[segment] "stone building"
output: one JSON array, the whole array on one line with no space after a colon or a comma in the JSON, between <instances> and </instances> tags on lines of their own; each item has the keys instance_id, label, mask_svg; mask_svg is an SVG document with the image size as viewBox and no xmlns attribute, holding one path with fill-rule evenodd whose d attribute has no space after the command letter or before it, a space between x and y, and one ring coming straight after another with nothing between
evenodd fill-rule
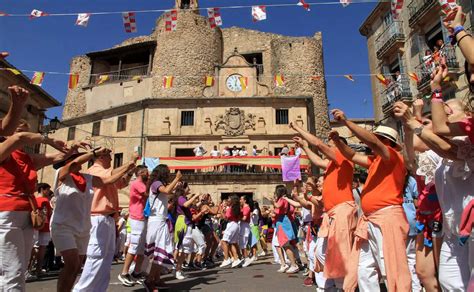
<instances>
[{"instance_id":1,"label":"stone building","mask_svg":"<svg viewBox=\"0 0 474 292\"><path fill-rule=\"evenodd\" d=\"M40 132L45 118L45 112L47 109L61 105L61 103L55 99L48 93L40 87L35 85L30 84L30 79L5 59L0 58L0 84L0 118L7 114L10 105L10 97L8 91L8 87L14 85L18 85L26 89L30 92L30 97L23 112L22 117L24 119L30 124L32 132ZM31 150L34 151L39 151L39 147ZM17 74L7 69L8 68L19 73Z\"/></svg>"},{"instance_id":2,"label":"stone building","mask_svg":"<svg viewBox=\"0 0 474 292\"><path fill-rule=\"evenodd\" d=\"M443 89L443 95L445 99L458 98L465 98L468 93L468 84L464 74L464 59L459 49L450 45L449 34L442 24L441 8L438 0L412 0L405 1L399 20L394 20L391 15L389 2L380 2L360 27L360 33L367 38L367 42L370 68L372 74L383 74L385 78L394 81L388 86L383 85L375 78L371 79L375 121L385 120L389 123L394 121L390 118L393 103L398 100L405 100L409 102L416 98L422 98L431 95L430 82L430 75L434 63L430 57L435 51L435 46L440 47L440 53L446 57L450 80ZM469 29L473 22L472 10L474 1L457 1L468 15L465 27ZM415 73L420 81L416 82L409 78L408 73ZM401 73L397 80L397 72Z\"/></svg>"},{"instance_id":3,"label":"stone building","mask_svg":"<svg viewBox=\"0 0 474 292\"><path fill-rule=\"evenodd\" d=\"M54 134L58 138L68 140L89 139L98 145L104 145L114 148L114 166L122 164L138 149L144 157L160 157L193 156L193 149L201 143L209 152L215 145L222 151L225 146L244 146L250 151L254 144L265 154L278 153L284 144L290 144L294 133L288 128L289 121L294 121L320 136L326 136L329 129L328 106L324 79L312 80L309 76L324 75L321 34L317 33L312 37L291 37L235 27L227 28L211 28L208 19L199 14L196 1L178 1L176 29L167 31L165 13L157 19L156 26L150 35L131 38L110 49L74 57L71 62L71 73L79 74L79 87L68 91L63 113L63 127ZM263 195L271 194L276 184L281 183L281 175L262 173L238 175L196 173L187 173L186 179L193 183L193 190L210 193L216 197L232 192L253 194L256 199L261 200ZM284 86L275 87L274 75L282 75L285 80ZM173 76L172 87L163 87L165 76ZM52 170L45 172L45 180L52 180ZM205 76L212 76L213 80L206 85Z\"/></svg>"}]
</instances>

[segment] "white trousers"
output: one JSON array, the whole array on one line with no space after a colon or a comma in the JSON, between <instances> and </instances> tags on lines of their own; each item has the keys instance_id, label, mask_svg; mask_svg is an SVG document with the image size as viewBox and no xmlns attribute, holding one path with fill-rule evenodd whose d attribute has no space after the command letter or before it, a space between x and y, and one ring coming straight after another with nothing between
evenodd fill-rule
<instances>
[{"instance_id":1,"label":"white trousers","mask_svg":"<svg viewBox=\"0 0 474 292\"><path fill-rule=\"evenodd\" d=\"M407 249L406 247L407 258L409 269L411 275L412 283L412 292L418 292L422 291L422 287L421 286L420 281L416 273L416 235L414 236L408 236L407 241Z\"/></svg>"},{"instance_id":2,"label":"white trousers","mask_svg":"<svg viewBox=\"0 0 474 292\"><path fill-rule=\"evenodd\" d=\"M191 254L191 253L195 252L199 255L203 254L206 248L206 245L204 236L202 232L196 227L197 228L192 228L192 226L188 226L184 237L182 246L180 250L181 251L187 254Z\"/></svg>"},{"instance_id":3,"label":"white trousers","mask_svg":"<svg viewBox=\"0 0 474 292\"><path fill-rule=\"evenodd\" d=\"M327 248L327 238L319 237L318 238L316 242L316 258L323 266L325 263L325 256ZM328 279L323 276L323 272L318 272L320 273L316 273L316 283L320 289L321 288L327 289L335 286L336 284L336 279ZM343 284L343 279L337 279L337 286L338 288L342 288Z\"/></svg>"},{"instance_id":4,"label":"white trousers","mask_svg":"<svg viewBox=\"0 0 474 292\"><path fill-rule=\"evenodd\" d=\"M472 267L474 263L470 263L469 259L472 258L473 248L474 242L472 236L464 246L460 246L455 236L449 236L445 235L442 243L440 256L439 273L439 281L443 291L468 291L468 286L471 275Z\"/></svg>"},{"instance_id":5,"label":"white trousers","mask_svg":"<svg viewBox=\"0 0 474 292\"><path fill-rule=\"evenodd\" d=\"M92 226L90 235L91 234L87 251L87 258L80 278L74 287L73 291L82 292L105 292L108 287L110 279L110 272L115 250L115 223L114 218L107 216L100 216L91 216L91 222Z\"/></svg>"},{"instance_id":6,"label":"white trousers","mask_svg":"<svg viewBox=\"0 0 474 292\"><path fill-rule=\"evenodd\" d=\"M30 211L0 211L0 291L25 291L25 277L33 245L33 229L31 223Z\"/></svg>"},{"instance_id":7,"label":"white trousers","mask_svg":"<svg viewBox=\"0 0 474 292\"><path fill-rule=\"evenodd\" d=\"M379 227L368 221L368 241L364 241L361 245L358 270L358 281L359 291L364 292L376 292L380 291L379 278L379 272L382 279L386 282L386 278L383 249L383 240L381 231Z\"/></svg>"}]
</instances>

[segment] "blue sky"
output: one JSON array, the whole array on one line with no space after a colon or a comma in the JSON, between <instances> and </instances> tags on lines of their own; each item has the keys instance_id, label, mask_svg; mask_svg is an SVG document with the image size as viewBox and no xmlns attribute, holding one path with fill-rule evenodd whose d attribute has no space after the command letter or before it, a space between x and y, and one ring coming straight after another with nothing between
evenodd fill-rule
<instances>
[{"instance_id":1,"label":"blue sky","mask_svg":"<svg viewBox=\"0 0 474 292\"><path fill-rule=\"evenodd\" d=\"M109 48L130 37L149 34L159 13L139 13L137 17L138 33L130 34L125 33L120 15L92 15L87 28L75 26L76 16L54 16L30 20L26 17L0 17L0 51L10 51L9 61L20 69L43 71L69 72L69 63L73 56ZM366 40L357 30L377 3L362 3L343 8L339 5L313 5L310 12L306 12L300 7L267 7L267 20L257 23L251 21L250 8L221 10L224 27L236 26L268 32L294 36L312 36L317 31L321 31L323 35L325 70L326 74L358 74L369 73ZM174 5L174 0L66 0L37 1L33 0L14 1L10 0L0 0L0 10L12 14L29 14L33 8L51 13L71 13L157 9L168 9ZM352 82L342 77L327 77L327 94L331 108L342 108L350 118L373 117L369 77L358 77ZM68 78L66 75L49 75L45 77L43 88L62 103L66 95ZM200 0L200 7L287 3L298 2L297 0L235 0L231 1L217 0ZM57 107L48 111L48 117L61 116L62 108ZM307 2L326 2L339 0L307 0Z\"/></svg>"}]
</instances>

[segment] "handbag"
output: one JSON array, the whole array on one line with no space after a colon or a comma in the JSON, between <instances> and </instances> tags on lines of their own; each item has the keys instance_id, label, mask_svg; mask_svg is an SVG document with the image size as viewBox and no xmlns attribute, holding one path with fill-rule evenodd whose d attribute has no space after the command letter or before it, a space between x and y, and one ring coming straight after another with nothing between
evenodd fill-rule
<instances>
[{"instance_id":1,"label":"handbag","mask_svg":"<svg viewBox=\"0 0 474 292\"><path fill-rule=\"evenodd\" d=\"M45 224L47 219L46 216L42 210L38 209L36 205L36 202L33 202L33 199L31 195L28 195L28 199L30 204L32 208L31 215L31 219L32 225L34 229L39 230L43 228Z\"/></svg>"}]
</instances>

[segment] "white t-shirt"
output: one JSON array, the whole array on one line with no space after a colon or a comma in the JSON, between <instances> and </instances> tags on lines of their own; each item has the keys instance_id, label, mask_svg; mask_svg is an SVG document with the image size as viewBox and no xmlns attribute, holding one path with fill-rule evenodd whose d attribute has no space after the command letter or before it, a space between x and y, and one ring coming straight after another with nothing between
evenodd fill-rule
<instances>
[{"instance_id":1,"label":"white t-shirt","mask_svg":"<svg viewBox=\"0 0 474 292\"><path fill-rule=\"evenodd\" d=\"M168 213L168 195L164 193L160 193L159 188L164 184L160 181L156 181L152 183L150 189L150 193L148 199L150 205L151 211L148 220L166 220Z\"/></svg>"},{"instance_id":2,"label":"white t-shirt","mask_svg":"<svg viewBox=\"0 0 474 292\"><path fill-rule=\"evenodd\" d=\"M203 147L197 146L199 147L196 147L193 151L195 154L195 156L203 156L205 153L206 152Z\"/></svg>"},{"instance_id":3,"label":"white t-shirt","mask_svg":"<svg viewBox=\"0 0 474 292\"><path fill-rule=\"evenodd\" d=\"M220 151L218 150L213 150L210 152L210 156L213 157L218 157L220 155Z\"/></svg>"},{"instance_id":4,"label":"white t-shirt","mask_svg":"<svg viewBox=\"0 0 474 292\"><path fill-rule=\"evenodd\" d=\"M86 187L84 193L79 190L69 174L68 174L58 187L59 182L55 183L53 189L56 200L51 220L51 225L61 225L69 227L79 234L89 234L91 227L91 219L90 221L92 200L94 195L92 184L92 180L93 176L88 174L82 174L86 181ZM59 169L56 173L56 181L59 173Z\"/></svg>"},{"instance_id":5,"label":"white t-shirt","mask_svg":"<svg viewBox=\"0 0 474 292\"><path fill-rule=\"evenodd\" d=\"M257 156L257 154L258 156L257 149L253 148L252 150L252 154L253 156Z\"/></svg>"},{"instance_id":6,"label":"white t-shirt","mask_svg":"<svg viewBox=\"0 0 474 292\"><path fill-rule=\"evenodd\" d=\"M249 153L245 150L240 150L239 152L239 156L247 156L248 154Z\"/></svg>"},{"instance_id":7,"label":"white t-shirt","mask_svg":"<svg viewBox=\"0 0 474 292\"><path fill-rule=\"evenodd\" d=\"M239 154L239 150L237 149L233 150L232 151L232 156L238 156Z\"/></svg>"},{"instance_id":8,"label":"white t-shirt","mask_svg":"<svg viewBox=\"0 0 474 292\"><path fill-rule=\"evenodd\" d=\"M231 156L231 154L229 150L224 149L222 153L222 156Z\"/></svg>"},{"instance_id":9,"label":"white t-shirt","mask_svg":"<svg viewBox=\"0 0 474 292\"><path fill-rule=\"evenodd\" d=\"M257 226L258 224L259 219L258 210L257 209L253 210L253 211L251 215L251 219L250 224L252 226Z\"/></svg>"}]
</instances>

